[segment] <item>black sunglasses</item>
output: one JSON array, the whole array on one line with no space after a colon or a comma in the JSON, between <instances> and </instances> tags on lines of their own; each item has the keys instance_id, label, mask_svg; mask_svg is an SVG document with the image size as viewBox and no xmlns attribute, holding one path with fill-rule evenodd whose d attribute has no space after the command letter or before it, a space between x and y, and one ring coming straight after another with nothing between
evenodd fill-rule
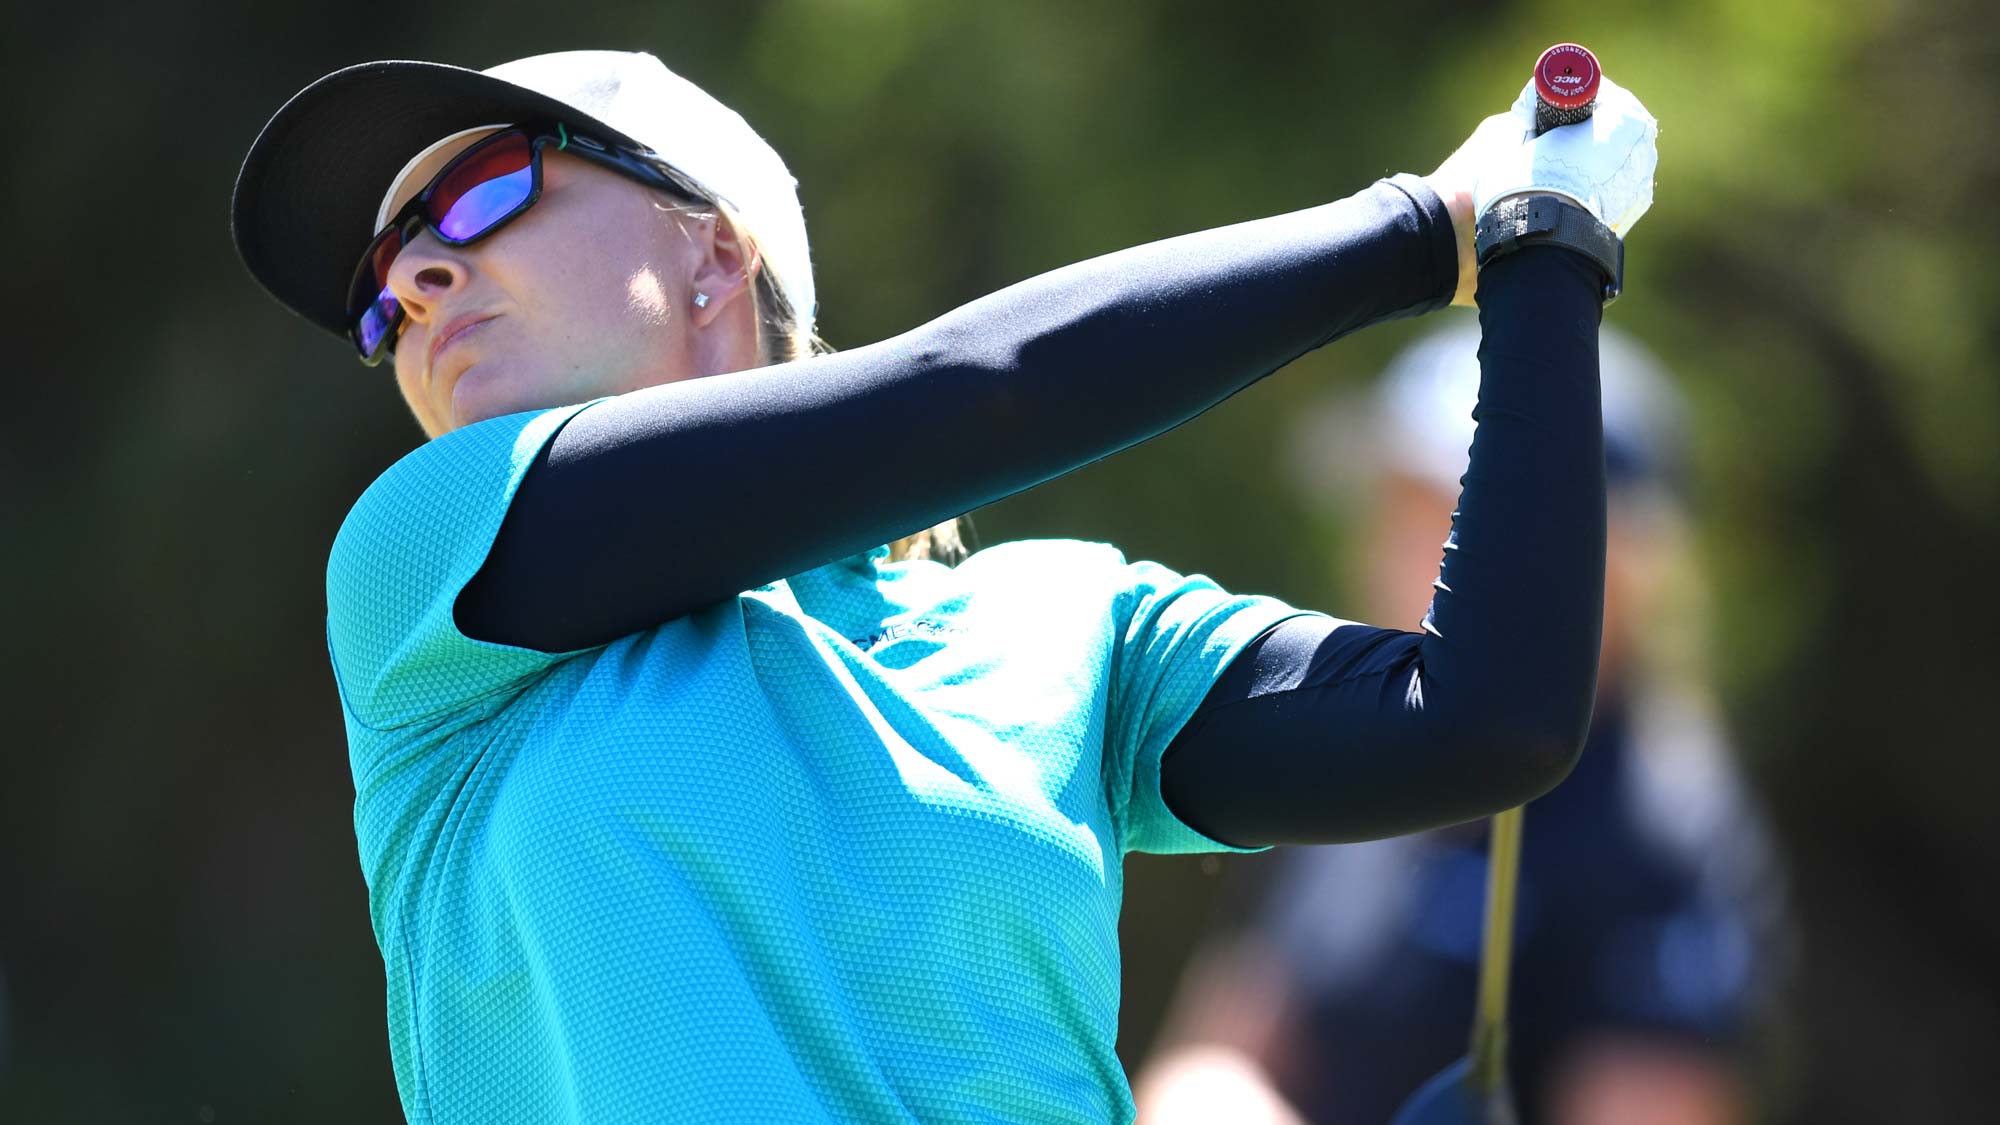
<instances>
[{"instance_id":1,"label":"black sunglasses","mask_svg":"<svg viewBox=\"0 0 2000 1125\"><path fill-rule=\"evenodd\" d=\"M446 245L463 246L483 239L531 207L540 196L543 180L542 149L549 144L697 205L713 206L716 200L691 179L648 151L616 147L570 131L560 123L518 125L483 139L455 156L370 242L352 276L346 301L348 333L365 365L375 366L392 353L406 312L388 286L389 269L403 248L425 228Z\"/></svg>"}]
</instances>

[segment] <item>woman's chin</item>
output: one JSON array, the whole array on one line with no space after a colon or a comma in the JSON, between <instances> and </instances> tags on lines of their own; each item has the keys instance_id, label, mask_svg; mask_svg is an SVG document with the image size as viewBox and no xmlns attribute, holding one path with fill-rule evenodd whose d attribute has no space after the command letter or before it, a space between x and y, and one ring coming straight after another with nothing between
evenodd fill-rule
<instances>
[{"instance_id":1,"label":"woman's chin","mask_svg":"<svg viewBox=\"0 0 2000 1125\"><path fill-rule=\"evenodd\" d=\"M517 386L510 386L501 363L475 362L462 371L454 382L451 392L450 412L454 429L490 419L524 411L538 409L543 405Z\"/></svg>"}]
</instances>

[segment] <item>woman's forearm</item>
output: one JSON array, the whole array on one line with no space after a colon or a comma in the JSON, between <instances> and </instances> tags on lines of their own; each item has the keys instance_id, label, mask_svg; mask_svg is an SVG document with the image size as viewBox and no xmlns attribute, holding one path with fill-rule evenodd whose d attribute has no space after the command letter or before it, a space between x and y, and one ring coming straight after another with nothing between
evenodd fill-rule
<instances>
[{"instance_id":1,"label":"woman's forearm","mask_svg":"<svg viewBox=\"0 0 2000 1125\"><path fill-rule=\"evenodd\" d=\"M1326 206L1157 242L1056 270L980 299L900 337L833 356L664 385L620 396L577 414L552 441L521 484L487 562L456 604L460 628L476 638L552 651L581 648L641 630L751 587L893 540L1068 472L1178 426L1305 352L1371 323L1441 307L1451 299L1459 264L1450 218L1436 196L1414 176L1400 176Z\"/></svg>"},{"instance_id":2,"label":"woman's forearm","mask_svg":"<svg viewBox=\"0 0 2000 1125\"><path fill-rule=\"evenodd\" d=\"M1588 259L1563 247L1527 247L1488 266L1480 279L1481 379L1471 459L1424 629L1412 633L1296 617L1269 631L1234 661L1162 758L1162 793L1177 816L1209 836L1237 845L1327 843L1376 838L1459 822L1522 803L1560 782L1581 750L1592 709L1603 611L1606 502L1597 352L1601 278Z\"/></svg>"}]
</instances>

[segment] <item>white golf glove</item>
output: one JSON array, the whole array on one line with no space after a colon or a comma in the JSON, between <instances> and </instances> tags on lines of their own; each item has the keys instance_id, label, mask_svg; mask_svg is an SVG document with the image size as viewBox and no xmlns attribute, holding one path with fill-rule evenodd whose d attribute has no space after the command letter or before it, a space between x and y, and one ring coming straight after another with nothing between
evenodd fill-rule
<instances>
[{"instance_id":1,"label":"white golf glove","mask_svg":"<svg viewBox=\"0 0 2000 1125\"><path fill-rule=\"evenodd\" d=\"M1554 192L1578 202L1622 238L1652 204L1658 123L1633 94L1606 76L1602 78L1591 118L1533 137L1536 102L1535 84L1531 78L1509 112L1523 123L1524 143L1500 158L1489 160L1478 170L1473 195L1475 221L1498 199L1525 192Z\"/></svg>"}]
</instances>

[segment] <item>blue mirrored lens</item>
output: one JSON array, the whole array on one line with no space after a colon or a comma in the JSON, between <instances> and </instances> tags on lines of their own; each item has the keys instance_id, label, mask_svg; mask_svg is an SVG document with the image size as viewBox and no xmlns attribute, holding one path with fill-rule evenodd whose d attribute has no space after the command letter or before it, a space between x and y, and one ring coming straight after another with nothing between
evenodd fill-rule
<instances>
[{"instance_id":1,"label":"blue mirrored lens","mask_svg":"<svg viewBox=\"0 0 2000 1125\"><path fill-rule=\"evenodd\" d=\"M378 295L375 301L364 310L356 322L357 343L365 356L372 356L385 338L395 329L397 316L400 311L400 303L386 287Z\"/></svg>"},{"instance_id":2,"label":"blue mirrored lens","mask_svg":"<svg viewBox=\"0 0 2000 1125\"><path fill-rule=\"evenodd\" d=\"M438 223L438 228L448 239L463 240L474 238L522 204L532 189L533 171L531 167L524 167L516 171L488 180L471 188L458 198Z\"/></svg>"}]
</instances>

